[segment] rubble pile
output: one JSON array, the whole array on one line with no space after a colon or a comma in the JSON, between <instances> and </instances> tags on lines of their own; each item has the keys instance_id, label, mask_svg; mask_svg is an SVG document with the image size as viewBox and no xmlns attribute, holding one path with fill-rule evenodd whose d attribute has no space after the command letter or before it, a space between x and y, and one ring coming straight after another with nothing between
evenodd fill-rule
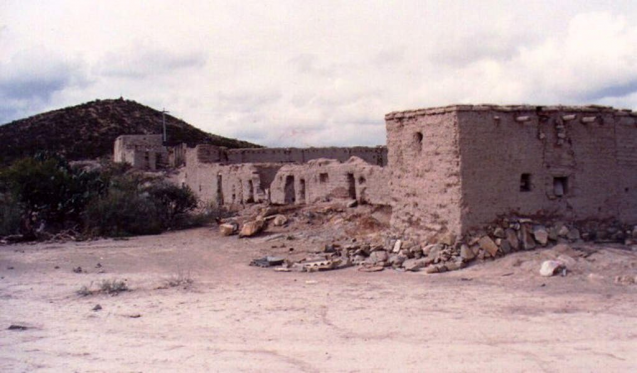
<instances>
[{"instance_id":1,"label":"rubble pile","mask_svg":"<svg viewBox=\"0 0 637 373\"><path fill-rule=\"evenodd\" d=\"M527 218L511 218L502 220L479 232L470 232L467 236L457 237L448 233L438 237L434 243L423 243L397 237L382 238L380 232L363 237L352 237L345 242L334 242L324 245L307 257L297 261L285 260L276 266L278 271L304 271L309 272L336 269L359 265L359 270L371 272L390 268L401 271L423 271L427 273L439 273L461 269L471 262L493 259L518 251L531 250L558 244L591 241L598 243L617 242L632 246L637 240L637 226L631 229L612 222L587 222L576 225L559 222L543 223ZM219 228L222 235L239 234L240 237L249 237L263 230L269 225L276 226L287 225L290 219L278 211L263 211L256 217L240 226L235 223L222 224ZM565 266L551 263L541 272L544 277L559 273L565 275ZM293 220L303 219L304 214L294 214L299 217Z\"/></svg>"}]
</instances>

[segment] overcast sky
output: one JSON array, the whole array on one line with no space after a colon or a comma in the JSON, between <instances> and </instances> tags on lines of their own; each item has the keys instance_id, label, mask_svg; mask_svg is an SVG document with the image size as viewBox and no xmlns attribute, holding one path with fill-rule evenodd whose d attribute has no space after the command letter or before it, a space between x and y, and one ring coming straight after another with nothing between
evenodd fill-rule
<instances>
[{"instance_id":1,"label":"overcast sky","mask_svg":"<svg viewBox=\"0 0 637 373\"><path fill-rule=\"evenodd\" d=\"M175 116L209 132L274 146L372 145L385 144L384 114L393 111L458 103L601 104L637 109L637 6L634 1L387 1L300 1L190 1L78 0L58 1L0 0L0 124L45 111L98 99L125 97L159 109L166 108Z\"/></svg>"}]
</instances>

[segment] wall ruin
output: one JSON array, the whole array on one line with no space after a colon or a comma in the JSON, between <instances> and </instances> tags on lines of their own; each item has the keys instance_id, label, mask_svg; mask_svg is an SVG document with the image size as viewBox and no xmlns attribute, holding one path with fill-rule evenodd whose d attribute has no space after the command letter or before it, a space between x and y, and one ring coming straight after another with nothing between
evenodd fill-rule
<instances>
[{"instance_id":1,"label":"wall ruin","mask_svg":"<svg viewBox=\"0 0 637 373\"><path fill-rule=\"evenodd\" d=\"M182 165L178 182L187 185L206 203L236 209L251 203L308 204L329 200L349 200L392 207L391 229L394 235L425 242L434 242L450 235L460 237L481 229L504 217L530 217L540 219L572 221L615 219L627 224L637 224L637 113L605 107L456 105L447 107L396 112L386 115L387 147L231 149L202 144L194 148L162 146L160 135L121 136L115 142L115 161L128 162L139 168L158 168L158 157L167 157L173 165Z\"/></svg>"},{"instance_id":2,"label":"wall ruin","mask_svg":"<svg viewBox=\"0 0 637 373\"><path fill-rule=\"evenodd\" d=\"M186 165L181 172L180 183L189 186L204 203L231 208L239 208L244 204L267 202L279 204L296 204L313 203L321 200L342 199L356 199L361 203L388 204L388 194L385 193L388 175L385 168L371 164L358 157L352 157L346 162L340 162L335 159L313 159L306 163L266 162L233 163L224 156L230 156L231 152L211 145L201 145L186 150ZM279 148L263 154L277 155L281 152ZM371 154L378 154L377 148L368 148ZM336 148L327 148L328 153ZM272 160L272 157L265 157L264 160Z\"/></svg>"},{"instance_id":3,"label":"wall ruin","mask_svg":"<svg viewBox=\"0 0 637 373\"><path fill-rule=\"evenodd\" d=\"M525 216L543 219L573 221L617 219L627 224L637 223L637 181L634 170L637 165L637 129L634 113L603 107L472 106L467 105L387 114L386 118L388 131L389 166L392 176L391 188L394 211L392 226L395 233L431 241L448 231L458 236L486 227L500 217ZM416 145L422 138L422 147Z\"/></svg>"},{"instance_id":4,"label":"wall ruin","mask_svg":"<svg viewBox=\"0 0 637 373\"><path fill-rule=\"evenodd\" d=\"M310 204L322 201L341 200L355 200L362 204L389 205L390 201L387 193L388 173L386 168L369 164L357 157L352 157L346 162L339 162L335 160L325 159L312 160L303 165L284 165L277 173L271 188L271 202L279 204Z\"/></svg>"}]
</instances>

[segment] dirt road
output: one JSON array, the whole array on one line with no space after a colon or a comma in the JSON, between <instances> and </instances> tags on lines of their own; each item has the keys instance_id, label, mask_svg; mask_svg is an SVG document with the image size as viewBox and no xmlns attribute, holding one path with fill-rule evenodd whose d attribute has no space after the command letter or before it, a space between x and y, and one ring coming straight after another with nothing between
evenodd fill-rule
<instances>
[{"instance_id":1,"label":"dirt road","mask_svg":"<svg viewBox=\"0 0 637 373\"><path fill-rule=\"evenodd\" d=\"M637 372L637 285L620 286L613 283L614 269L634 274L637 269L637 253L610 249L601 250L576 267L580 268L566 277L542 278L536 273L542 258L551 253L547 250L514 254L503 259L444 274L402 273L389 270L377 273L362 273L353 268L319 273L280 273L247 265L250 259L268 253L303 252L305 243L293 241L277 249L261 238L239 240L235 237L220 237L211 229L197 229L121 241L103 240L90 242L5 246L0 248L0 372L40 371L45 372L386 372ZM131 291L114 296L97 294L83 298L75 293L81 287L112 279L125 279ZM168 279L193 279L192 286L166 286ZM7 330L11 324L26 326L27 330ZM80 266L85 273L74 273L72 269ZM91 310L98 304L103 308L98 311Z\"/></svg>"}]
</instances>

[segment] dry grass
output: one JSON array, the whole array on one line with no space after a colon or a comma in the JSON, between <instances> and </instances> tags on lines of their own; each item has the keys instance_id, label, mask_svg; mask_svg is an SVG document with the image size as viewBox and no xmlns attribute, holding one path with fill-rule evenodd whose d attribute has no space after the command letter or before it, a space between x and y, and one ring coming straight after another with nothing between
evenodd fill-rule
<instances>
[{"instance_id":1,"label":"dry grass","mask_svg":"<svg viewBox=\"0 0 637 373\"><path fill-rule=\"evenodd\" d=\"M130 290L125 280L112 279L110 280L104 280L98 283L95 288L92 283L87 286L85 285L75 292L79 295L85 297L98 294L117 295L122 292L125 292Z\"/></svg>"}]
</instances>

